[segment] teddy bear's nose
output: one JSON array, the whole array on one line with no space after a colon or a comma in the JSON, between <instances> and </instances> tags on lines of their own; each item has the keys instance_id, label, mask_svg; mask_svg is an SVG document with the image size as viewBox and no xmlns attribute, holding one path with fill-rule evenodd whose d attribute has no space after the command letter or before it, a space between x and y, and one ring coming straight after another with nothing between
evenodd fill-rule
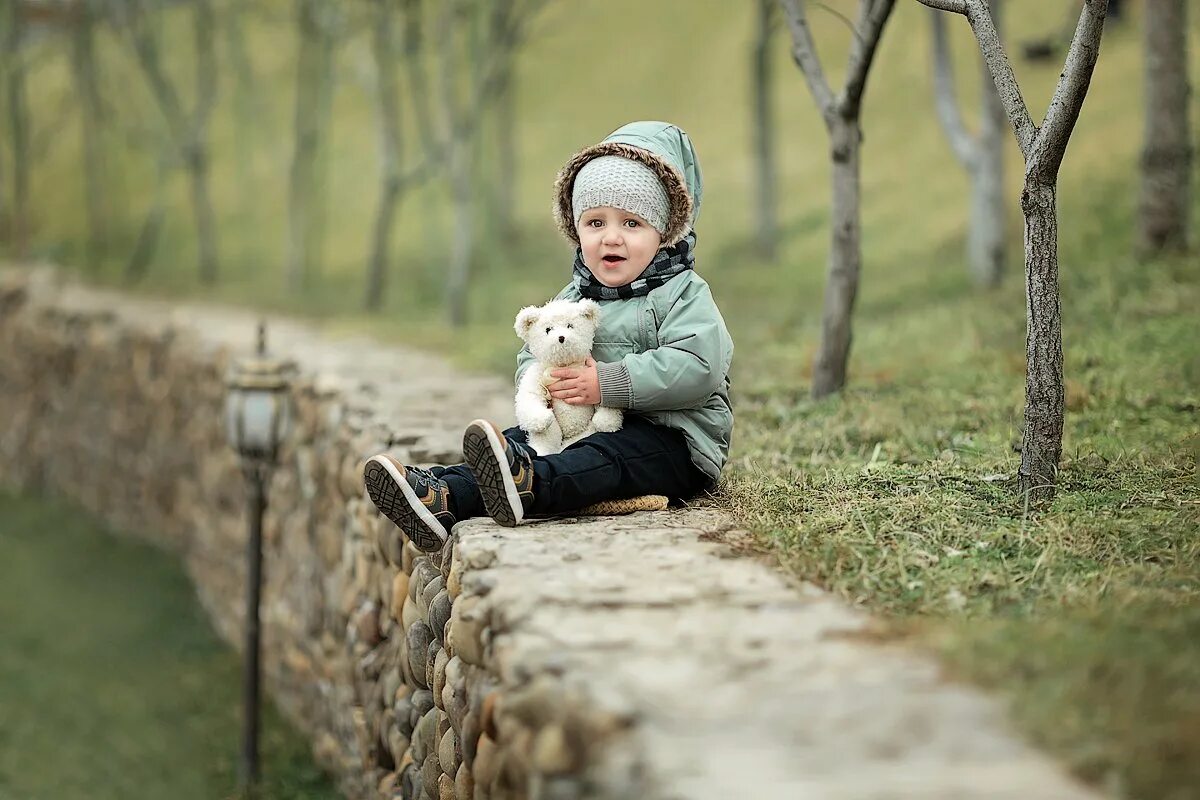
<instances>
[{"instance_id":1,"label":"teddy bear's nose","mask_svg":"<svg viewBox=\"0 0 1200 800\"><path fill-rule=\"evenodd\" d=\"M565 341L565 336L561 335L558 338L559 343L564 343Z\"/></svg>"}]
</instances>

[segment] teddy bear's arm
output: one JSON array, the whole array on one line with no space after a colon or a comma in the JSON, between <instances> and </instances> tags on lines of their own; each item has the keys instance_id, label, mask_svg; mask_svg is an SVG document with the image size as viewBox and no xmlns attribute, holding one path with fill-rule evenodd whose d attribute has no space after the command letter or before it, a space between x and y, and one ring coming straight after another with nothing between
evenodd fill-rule
<instances>
[{"instance_id":1,"label":"teddy bear's arm","mask_svg":"<svg viewBox=\"0 0 1200 800\"><path fill-rule=\"evenodd\" d=\"M553 423L554 417L550 406L551 398L542 381L542 369L535 368L527 370L522 378L516 394L515 405L516 418L520 427L529 432L542 432Z\"/></svg>"}]
</instances>

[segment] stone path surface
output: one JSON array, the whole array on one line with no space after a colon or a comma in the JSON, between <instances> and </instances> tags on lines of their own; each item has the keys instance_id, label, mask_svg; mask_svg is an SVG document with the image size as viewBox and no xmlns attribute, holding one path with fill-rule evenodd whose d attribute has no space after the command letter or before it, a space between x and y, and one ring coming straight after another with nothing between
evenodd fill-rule
<instances>
[{"instance_id":1,"label":"stone path surface","mask_svg":"<svg viewBox=\"0 0 1200 800\"><path fill-rule=\"evenodd\" d=\"M1084 798L1096 796L1009 732L996 699L946 680L932 658L872 639L867 617L811 586L798 586L765 562L736 554L727 541L742 534L732 519L717 510L697 508L627 516L543 521L508 530L482 519L462 522L455 530L462 598L477 598L488 607L487 665L502 687L521 687L540 674L553 674L575 699L620 729L588 770L588 798L1021 798ZM271 319L270 349L296 360L321 388L345 395L345 417L361 416L364 441L374 437L421 463L458 460L464 423L481 415L512 424L511 379L461 374L434 357L369 341L325 336L306 324ZM88 313L112 308L145 324L187 327L208 347L249 351L257 316L245 311L138 300L114 293L68 286L57 292L55 305ZM548 784L538 796L557 797Z\"/></svg>"},{"instance_id":2,"label":"stone path surface","mask_svg":"<svg viewBox=\"0 0 1200 800\"><path fill-rule=\"evenodd\" d=\"M185 329L214 352L226 350L247 356L253 349L257 321L266 320L270 353L296 362L302 372L313 377L318 391L329 394L340 393L347 399L347 414L361 416L366 427L389 432L386 438L402 438L410 458L420 463L444 463L450 459L461 459L461 433L468 421L481 416L504 421L505 426L515 424L510 382L491 375L465 374L434 355L383 345L364 336L330 335L294 319L226 306L176 303L131 297L126 294L67 283L56 290L56 306L66 312L112 312L137 318L139 326ZM497 335L509 335L507 328Z\"/></svg>"},{"instance_id":3,"label":"stone path surface","mask_svg":"<svg viewBox=\"0 0 1200 800\"><path fill-rule=\"evenodd\" d=\"M499 614L496 658L503 679L519 682L513 670L548 665L591 698L597 709L631 721L633 734L615 745L598 780L604 797L704 798L1082 798L1094 796L1008 733L996 702L967 687L947 683L931 660L898 647L870 643L866 617L812 586L794 587L762 563L736 555L720 539L733 523L719 511L649 512L624 518L537 523L509 533L481 520L459 525L460 556L489 587L488 601Z\"/></svg>"}]
</instances>

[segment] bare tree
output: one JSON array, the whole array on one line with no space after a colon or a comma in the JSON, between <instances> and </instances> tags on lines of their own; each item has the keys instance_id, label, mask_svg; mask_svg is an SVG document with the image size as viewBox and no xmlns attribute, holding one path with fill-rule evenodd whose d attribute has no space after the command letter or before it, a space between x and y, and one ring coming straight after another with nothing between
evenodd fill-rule
<instances>
[{"instance_id":1,"label":"bare tree","mask_svg":"<svg viewBox=\"0 0 1200 800\"><path fill-rule=\"evenodd\" d=\"M493 99L495 110L495 175L489 215L498 234L506 241L513 241L516 232L513 211L516 206L516 187L518 171L517 153L516 118L517 86L515 79L515 60L518 42L513 40L519 30L511 16L515 13L514 0L493 0L491 7L490 30L491 49L496 60L496 86Z\"/></svg>"},{"instance_id":2,"label":"bare tree","mask_svg":"<svg viewBox=\"0 0 1200 800\"><path fill-rule=\"evenodd\" d=\"M81 144L84 166L84 195L89 230L85 263L95 272L106 249L107 229L103 160L102 121L99 68L94 51L94 34L100 11L96 0L77 0L71 22L71 61L73 81L79 101L81 124Z\"/></svg>"},{"instance_id":3,"label":"bare tree","mask_svg":"<svg viewBox=\"0 0 1200 800\"><path fill-rule=\"evenodd\" d=\"M436 34L439 50L441 113L445 135L439 151L444 154L451 194L453 227L450 261L447 271L447 300L450 323L458 328L467 322L467 293L471 264L475 254L477 179L476 159L482 122L497 94L497 87L511 66L513 52L526 37L529 25L546 0L531 0L509 7L507 14L490 17L492 27L486 44L479 27L481 12L489 7L474 0L446 0L441 5ZM470 66L465 78L459 71L464 63Z\"/></svg>"},{"instance_id":4,"label":"bare tree","mask_svg":"<svg viewBox=\"0 0 1200 800\"><path fill-rule=\"evenodd\" d=\"M758 247L763 256L771 260L776 258L778 239L776 187L777 163L775 142L774 111L771 94L775 82L770 57L770 44L774 27L775 0L757 0L757 23L751 54L752 89L754 108L752 131L757 178L756 220L758 227Z\"/></svg>"},{"instance_id":5,"label":"bare tree","mask_svg":"<svg viewBox=\"0 0 1200 800\"><path fill-rule=\"evenodd\" d=\"M0 96L0 100L6 100L8 83L7 79L14 54L14 48L10 46L10 26L12 22L12 9L16 4L11 2L6 10L0 10L0 59L0 92L5 96ZM8 217L9 211L8 191L4 148L0 146L0 241L6 241L10 239L9 221Z\"/></svg>"},{"instance_id":6,"label":"bare tree","mask_svg":"<svg viewBox=\"0 0 1200 800\"><path fill-rule=\"evenodd\" d=\"M860 0L844 86L836 96L826 80L808 24L803 0L781 0L792 36L794 59L801 70L824 121L830 138L832 173L831 246L828 261L828 278L824 298L821 342L814 369L812 393L817 399L838 391L845 385L851 339L851 317L857 291L861 262L859 189L861 133L860 120L861 102L868 75L884 26L894 7L894 0Z\"/></svg>"},{"instance_id":7,"label":"bare tree","mask_svg":"<svg viewBox=\"0 0 1200 800\"><path fill-rule=\"evenodd\" d=\"M179 93L164 67L157 38L148 18L150 13L146 0L131 0L119 5L123 10L126 26L132 38L138 62L165 119L169 135L189 178L197 240L200 282L214 284L218 276L218 254L215 219L209 188L208 124L216 101L217 81L212 0L192 0L195 59L195 102L191 115L185 111ZM157 215L157 209L152 209L148 221Z\"/></svg>"},{"instance_id":8,"label":"bare tree","mask_svg":"<svg viewBox=\"0 0 1200 800\"><path fill-rule=\"evenodd\" d=\"M155 185L150 204L142 220L134 246L126 263L125 272L125 280L131 283L141 280L147 272L155 254L166 218L167 202L167 185L170 174L176 169L177 159L176 154L169 148L164 148L158 158Z\"/></svg>"},{"instance_id":9,"label":"bare tree","mask_svg":"<svg viewBox=\"0 0 1200 800\"><path fill-rule=\"evenodd\" d=\"M479 111L478 107L462 101L458 86L462 81L458 72L460 64L465 60L456 44L455 28L470 20L470 5L462 0L444 0L439 17L437 38L441 55L440 67L442 107L448 124L447 160L452 207L452 237L450 261L447 272L447 298L450 323L456 327L465 326L467 319L467 288L474 249L474 221L475 199L473 152L470 139L472 131L470 115Z\"/></svg>"},{"instance_id":10,"label":"bare tree","mask_svg":"<svg viewBox=\"0 0 1200 800\"><path fill-rule=\"evenodd\" d=\"M1183 252L1188 248L1188 219L1190 212L1190 188L1193 145L1189 130L1188 104L1190 91L1187 56L1186 0L1147 0L1145 7L1144 77L1145 109L1138 222L1138 248L1142 253Z\"/></svg>"},{"instance_id":11,"label":"bare tree","mask_svg":"<svg viewBox=\"0 0 1200 800\"><path fill-rule=\"evenodd\" d=\"M7 72L6 79L9 134L11 138L11 153L13 180L11 200L10 235L14 254L21 259L27 252L29 232L30 142L30 125L26 91L26 54L23 49L24 23L22 3L6 2L5 22L7 30L4 43Z\"/></svg>"},{"instance_id":12,"label":"bare tree","mask_svg":"<svg viewBox=\"0 0 1200 800\"><path fill-rule=\"evenodd\" d=\"M977 137L968 133L955 97L953 70L945 29L944 14L930 10L933 39L933 62L936 107L939 121L949 140L954 153L971 178L971 200L967 247L969 271L976 285L992 288L998 286L1002 279L1005 257L1005 205L1003 195L1003 134L1005 123L1005 112L987 66L981 59L981 95L980 128ZM991 0L991 10L998 29L1001 0Z\"/></svg>"},{"instance_id":13,"label":"bare tree","mask_svg":"<svg viewBox=\"0 0 1200 800\"><path fill-rule=\"evenodd\" d=\"M1025 176L1021 199L1024 221L1027 316L1027 374L1019 489L1031 502L1053 497L1061 453L1064 412L1063 366L1058 275L1056 195L1058 171L1088 89L1098 55L1108 0L1085 0L1061 76L1041 126L1035 125L1024 101L985 0L917 0L928 7L966 15L986 61L1025 160Z\"/></svg>"},{"instance_id":14,"label":"bare tree","mask_svg":"<svg viewBox=\"0 0 1200 800\"><path fill-rule=\"evenodd\" d=\"M236 165L239 179L243 184L252 180L259 139L256 120L260 117L271 118L270 110L263 108L271 102L268 93L260 91L257 78L248 53L243 28L246 11L243 0L231 0L222 7L219 17L224 35L225 49L233 77L233 101ZM240 192L239 196L240 212L243 216L250 214L258 200L252 192Z\"/></svg>"},{"instance_id":15,"label":"bare tree","mask_svg":"<svg viewBox=\"0 0 1200 800\"><path fill-rule=\"evenodd\" d=\"M185 162L190 178L190 185L197 232L201 281L210 284L217 283L218 259L215 218L209 191L209 164L208 127L217 96L217 64L215 50L215 22L211 0L193 0L194 23L193 28L196 64L195 79L195 103L189 134L186 139Z\"/></svg>"},{"instance_id":16,"label":"bare tree","mask_svg":"<svg viewBox=\"0 0 1200 800\"><path fill-rule=\"evenodd\" d=\"M324 218L323 210L322 159L329 128L329 111L333 89L337 6L330 0L296 0L295 12L300 41L297 68L296 98L294 122L294 145L289 184L288 229L285 272L289 290L297 291L309 283L323 246Z\"/></svg>"},{"instance_id":17,"label":"bare tree","mask_svg":"<svg viewBox=\"0 0 1200 800\"><path fill-rule=\"evenodd\" d=\"M381 192L375 225L364 306L369 310L376 310L382 306L391 230L400 193L400 116L393 25L394 9L391 0L374 0L375 14L372 35L372 51L376 68L378 111L380 124Z\"/></svg>"}]
</instances>

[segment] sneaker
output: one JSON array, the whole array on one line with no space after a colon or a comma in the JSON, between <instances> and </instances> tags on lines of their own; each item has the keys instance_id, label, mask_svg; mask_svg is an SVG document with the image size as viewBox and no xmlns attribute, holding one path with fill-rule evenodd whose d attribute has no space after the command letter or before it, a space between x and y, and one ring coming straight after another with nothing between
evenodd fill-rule
<instances>
[{"instance_id":1,"label":"sneaker","mask_svg":"<svg viewBox=\"0 0 1200 800\"><path fill-rule=\"evenodd\" d=\"M494 521L509 528L522 522L533 501L533 487L534 472L531 458L519 447L511 445L497 426L487 420L475 420L465 429L463 441L464 456L478 483L486 509Z\"/></svg>"},{"instance_id":2,"label":"sneaker","mask_svg":"<svg viewBox=\"0 0 1200 800\"><path fill-rule=\"evenodd\" d=\"M439 550L448 538L449 532L457 520L449 508L449 485L426 469L403 465L391 456L381 453L368 459L364 468L364 481L368 494L379 511L400 528L421 551L428 552Z\"/></svg>"}]
</instances>

